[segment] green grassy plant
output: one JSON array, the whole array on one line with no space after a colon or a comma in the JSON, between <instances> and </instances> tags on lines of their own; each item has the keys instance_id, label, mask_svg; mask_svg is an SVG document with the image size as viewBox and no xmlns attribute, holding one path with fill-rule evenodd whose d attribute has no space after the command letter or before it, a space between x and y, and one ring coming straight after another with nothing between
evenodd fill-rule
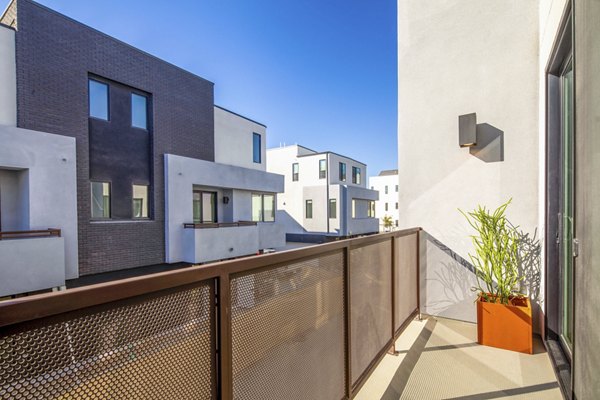
<instances>
[{"instance_id":1,"label":"green grassy plant","mask_svg":"<svg viewBox=\"0 0 600 400\"><path fill-rule=\"evenodd\" d=\"M479 204L475 210L468 212L460 211L477 233L471 236L475 254L468 253L474 267L477 279L477 286L473 288L485 301L509 304L510 298L522 296L516 291L523 277L519 276L519 235L517 229L508 222L505 211L512 201L512 198L492 212Z\"/></svg>"}]
</instances>

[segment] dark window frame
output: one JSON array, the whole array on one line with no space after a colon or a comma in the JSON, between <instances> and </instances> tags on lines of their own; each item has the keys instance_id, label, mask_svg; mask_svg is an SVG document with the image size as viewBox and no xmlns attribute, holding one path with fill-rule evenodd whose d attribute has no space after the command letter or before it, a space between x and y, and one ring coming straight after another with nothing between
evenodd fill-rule
<instances>
[{"instance_id":1,"label":"dark window frame","mask_svg":"<svg viewBox=\"0 0 600 400\"><path fill-rule=\"evenodd\" d=\"M346 163L342 162L339 162L339 180L343 182L345 182L347 178L347 176Z\"/></svg>"},{"instance_id":2,"label":"dark window frame","mask_svg":"<svg viewBox=\"0 0 600 400\"><path fill-rule=\"evenodd\" d=\"M131 187L132 191L132 197L131 195L132 203L132 219L137 220L147 220L151 219L151 209L150 204L151 206L150 191L150 185L143 183L132 183ZM146 202L147 211L146 209L147 215L146 217L136 217L135 214L135 206L134 204L135 200L139 200L134 197L134 186L145 186L146 188L147 204Z\"/></svg>"},{"instance_id":3,"label":"dark window frame","mask_svg":"<svg viewBox=\"0 0 600 400\"><path fill-rule=\"evenodd\" d=\"M360 185L361 183L361 168L359 167L353 166L352 169L352 183L355 184Z\"/></svg>"},{"instance_id":4,"label":"dark window frame","mask_svg":"<svg viewBox=\"0 0 600 400\"><path fill-rule=\"evenodd\" d=\"M325 179L327 174L327 160L325 159L320 159L319 162L319 179Z\"/></svg>"},{"instance_id":5,"label":"dark window frame","mask_svg":"<svg viewBox=\"0 0 600 400\"><path fill-rule=\"evenodd\" d=\"M129 98L130 96L130 125L132 128L139 129L146 131L148 131L149 121L149 96L138 92L131 92ZM133 117L133 101L134 95L145 99L145 127L136 126L133 122L134 118Z\"/></svg>"},{"instance_id":6,"label":"dark window frame","mask_svg":"<svg viewBox=\"0 0 600 400\"><path fill-rule=\"evenodd\" d=\"M331 199L329 199L329 205L328 209L329 215L328 217L331 219L337 219L337 199L333 198Z\"/></svg>"},{"instance_id":7,"label":"dark window frame","mask_svg":"<svg viewBox=\"0 0 600 400\"><path fill-rule=\"evenodd\" d=\"M200 206L199 210L200 218L198 221L193 215L193 223L201 224L208 223L218 223L218 193L214 191L201 190L194 189L192 196L196 193L200 193ZM203 209L202 194L209 194L214 197L213 214L213 221L203 221Z\"/></svg>"},{"instance_id":8,"label":"dark window frame","mask_svg":"<svg viewBox=\"0 0 600 400\"><path fill-rule=\"evenodd\" d=\"M258 133L254 132L253 133L253 142L252 146L253 152L253 162L259 164L263 163L262 162L262 135ZM257 144L257 140L258 138L258 142Z\"/></svg>"},{"instance_id":9,"label":"dark window frame","mask_svg":"<svg viewBox=\"0 0 600 400\"><path fill-rule=\"evenodd\" d=\"M312 199L307 199L305 202L305 219L313 219L313 204ZM310 204L310 208L309 207ZM310 209L310 213L309 212Z\"/></svg>"},{"instance_id":10,"label":"dark window frame","mask_svg":"<svg viewBox=\"0 0 600 400\"><path fill-rule=\"evenodd\" d=\"M107 122L111 120L110 103L110 84L97 78L92 76L88 76L88 89L87 87L88 93L88 118L95 119L99 121L105 121ZM92 81L98 84L102 85L106 87L106 118L91 115L91 95L90 84Z\"/></svg>"},{"instance_id":11,"label":"dark window frame","mask_svg":"<svg viewBox=\"0 0 600 400\"><path fill-rule=\"evenodd\" d=\"M260 206L261 208L260 213L260 217L258 220L254 219L254 215L250 216L253 222L257 222L274 223L276 220L276 193L260 193L253 192L251 195L251 202L255 196L260 198ZM265 196L273 196L273 220L265 220ZM251 206L252 208L252 203Z\"/></svg>"},{"instance_id":12,"label":"dark window frame","mask_svg":"<svg viewBox=\"0 0 600 400\"><path fill-rule=\"evenodd\" d=\"M90 209L90 220L95 221L104 221L112 219L112 182L109 180L102 181L98 180L90 180L90 199L92 203L94 200L93 191L92 187L94 183L108 184L108 217L99 217L93 215L93 205Z\"/></svg>"}]
</instances>

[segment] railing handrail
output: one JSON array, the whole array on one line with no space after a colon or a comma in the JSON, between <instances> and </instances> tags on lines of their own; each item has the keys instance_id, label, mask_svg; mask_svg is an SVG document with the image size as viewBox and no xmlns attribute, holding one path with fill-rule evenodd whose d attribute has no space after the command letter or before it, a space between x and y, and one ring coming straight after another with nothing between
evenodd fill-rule
<instances>
[{"instance_id":1,"label":"railing handrail","mask_svg":"<svg viewBox=\"0 0 600 400\"><path fill-rule=\"evenodd\" d=\"M185 229L205 229L214 228L233 227L252 226L256 226L258 222L252 221L239 221L235 222L231 222L211 223L183 223Z\"/></svg>"},{"instance_id":2,"label":"railing handrail","mask_svg":"<svg viewBox=\"0 0 600 400\"><path fill-rule=\"evenodd\" d=\"M0 302L0 328L19 323L130 298L220 277L228 279L229 275L272 266L281 265L291 261L297 262L309 258L345 249L351 249L389 240L393 237L407 236L422 231L420 227L350 239L346 239L329 243L267 254L259 257L250 257L230 260L142 276L123 279L55 292L38 294Z\"/></svg>"},{"instance_id":3,"label":"railing handrail","mask_svg":"<svg viewBox=\"0 0 600 400\"><path fill-rule=\"evenodd\" d=\"M17 231L0 231L0 240L7 239L33 238L38 237L61 237L61 230L56 228L49 228L45 230L39 230Z\"/></svg>"}]
</instances>

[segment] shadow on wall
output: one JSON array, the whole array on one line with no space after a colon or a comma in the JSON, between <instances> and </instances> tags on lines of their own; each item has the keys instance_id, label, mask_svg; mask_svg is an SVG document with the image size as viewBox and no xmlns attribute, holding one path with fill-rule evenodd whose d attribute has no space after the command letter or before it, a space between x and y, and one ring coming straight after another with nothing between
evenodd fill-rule
<instances>
[{"instance_id":1,"label":"shadow on wall","mask_svg":"<svg viewBox=\"0 0 600 400\"><path fill-rule=\"evenodd\" d=\"M504 161L504 132L501 130L487 123L480 123L482 124L477 124L476 129L477 144L469 148L470 154L487 163Z\"/></svg>"},{"instance_id":2,"label":"shadow on wall","mask_svg":"<svg viewBox=\"0 0 600 400\"><path fill-rule=\"evenodd\" d=\"M276 222L283 225L286 233L302 233L306 232L303 226L294 219L287 211L283 210L276 210Z\"/></svg>"},{"instance_id":3,"label":"shadow on wall","mask_svg":"<svg viewBox=\"0 0 600 400\"><path fill-rule=\"evenodd\" d=\"M532 306L532 312L534 316L540 316L542 311L542 306L543 300L541 296L541 243L537 236L537 228L533 235L517 229L519 236L519 247L518 251L519 263L519 274L524 277L523 281L520 283L519 292L526 295L530 298ZM534 331L540 332L539 318L534 318Z\"/></svg>"},{"instance_id":4,"label":"shadow on wall","mask_svg":"<svg viewBox=\"0 0 600 400\"><path fill-rule=\"evenodd\" d=\"M476 295L471 288L477 284L473 266L466 260L426 232L422 231L420 241L421 245L420 250L420 272L421 276L420 287L420 297L421 311L426 314L435 315L470 322L476 322L476 310L475 303Z\"/></svg>"},{"instance_id":5,"label":"shadow on wall","mask_svg":"<svg viewBox=\"0 0 600 400\"><path fill-rule=\"evenodd\" d=\"M475 272L473 265L432 236L422 230L420 254L421 263L420 268L421 279L420 284L420 297L421 311L426 314L433 315L470 322L476 322L476 294L472 289L477 283ZM524 278L517 290L530 297L532 305L534 332L540 332L539 319L542 305L541 290L541 244L536 230L533 235L522 231L518 231L520 236L519 255L519 272Z\"/></svg>"}]
</instances>

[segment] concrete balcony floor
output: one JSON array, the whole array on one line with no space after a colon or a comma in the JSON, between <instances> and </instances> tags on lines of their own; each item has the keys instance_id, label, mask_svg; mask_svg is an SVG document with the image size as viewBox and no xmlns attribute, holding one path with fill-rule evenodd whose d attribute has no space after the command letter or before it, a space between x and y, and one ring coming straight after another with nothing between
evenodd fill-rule
<instances>
[{"instance_id":1,"label":"concrete balcony floor","mask_svg":"<svg viewBox=\"0 0 600 400\"><path fill-rule=\"evenodd\" d=\"M387 354L356 396L354 400L389 399L459 399L463 400L488 399L563 399L548 355L539 337L534 338L534 354L530 355L477 345L477 330L475 324L435 317L424 317L422 321L413 320L396 342L396 355Z\"/></svg>"}]
</instances>

